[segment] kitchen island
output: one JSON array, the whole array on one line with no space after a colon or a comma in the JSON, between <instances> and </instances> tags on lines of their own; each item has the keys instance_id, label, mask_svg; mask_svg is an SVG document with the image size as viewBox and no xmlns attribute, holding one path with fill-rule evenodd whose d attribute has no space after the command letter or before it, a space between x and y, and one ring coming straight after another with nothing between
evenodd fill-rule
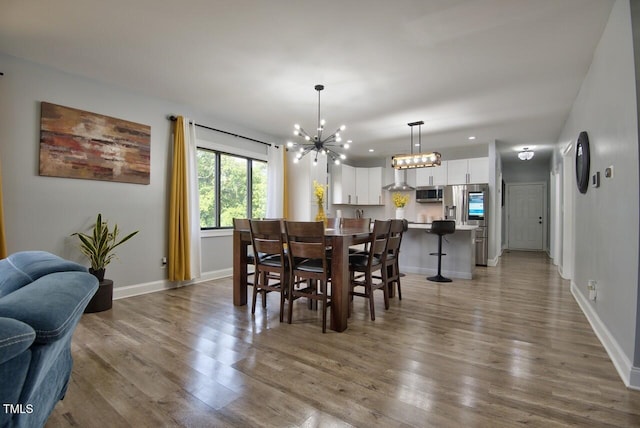
<instances>
[{"instance_id":1,"label":"kitchen island","mask_svg":"<svg viewBox=\"0 0 640 428\"><path fill-rule=\"evenodd\" d=\"M431 223L409 223L408 229L403 235L399 262L400 272L420 274L431 276L437 274L437 257L429 254L438 251L438 235L430 233ZM456 231L452 234L443 236L443 253L448 254L442 257L442 273L445 277L465 279L472 279L476 264L475 255L475 232L478 226L464 225L456 225Z\"/></svg>"}]
</instances>

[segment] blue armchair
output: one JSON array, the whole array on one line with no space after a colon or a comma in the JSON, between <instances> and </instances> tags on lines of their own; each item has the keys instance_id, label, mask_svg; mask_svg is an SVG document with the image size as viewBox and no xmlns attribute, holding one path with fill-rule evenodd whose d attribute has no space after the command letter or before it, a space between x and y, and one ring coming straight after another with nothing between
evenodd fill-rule
<instances>
[{"instance_id":1,"label":"blue armchair","mask_svg":"<svg viewBox=\"0 0 640 428\"><path fill-rule=\"evenodd\" d=\"M43 251L29 251L16 253L0 261L0 407L0 427L42 427L56 404L65 395L72 367L71 346L72 336L83 312L98 287L98 281L85 267Z\"/></svg>"}]
</instances>

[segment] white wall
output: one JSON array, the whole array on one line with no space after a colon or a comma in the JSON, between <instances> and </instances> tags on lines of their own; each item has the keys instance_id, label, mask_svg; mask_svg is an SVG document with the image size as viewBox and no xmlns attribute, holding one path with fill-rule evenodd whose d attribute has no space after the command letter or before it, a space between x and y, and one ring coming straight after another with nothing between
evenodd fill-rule
<instances>
[{"instance_id":1,"label":"white wall","mask_svg":"<svg viewBox=\"0 0 640 428\"><path fill-rule=\"evenodd\" d=\"M108 266L107 276L114 280L116 287L162 282L166 277L166 270L161 267L161 258L167 255L167 229L168 179L172 124L166 117L172 114L182 114L208 125L265 141L274 141L271 137L240 126L201 116L192 108L141 95L0 54L0 70L5 74L0 80L0 158L2 165L5 220L8 252L33 249L44 250L87 264L78 250L76 240L68 235L87 227L99 212L112 223L116 223L125 231L140 230L139 234L116 251L119 257ZM40 112L41 100L123 119L151 126L151 168L149 186L99 181L45 177L38 176ZM203 272L226 270L231 271L231 237L203 238ZM238 139L218 133L204 136L232 147L244 144Z\"/></svg>"},{"instance_id":2,"label":"white wall","mask_svg":"<svg viewBox=\"0 0 640 428\"><path fill-rule=\"evenodd\" d=\"M586 194L578 193L572 167L566 169L570 174L565 175L564 198L573 198L573 223L564 226L573 227L574 242L572 291L605 346L624 381L629 384L637 335L636 329L638 282L638 206L639 200L638 187L638 132L635 75L629 0L617 0L596 51L591 65L560 136L559 149L575 141L580 131L587 131L590 139L591 173L600 172L602 178L605 167L613 165L615 169L614 179L602 179L600 188L589 188ZM587 282L591 279L599 281L597 301L588 301ZM575 143L571 155L564 158L564 163L575 161Z\"/></svg>"}]
</instances>

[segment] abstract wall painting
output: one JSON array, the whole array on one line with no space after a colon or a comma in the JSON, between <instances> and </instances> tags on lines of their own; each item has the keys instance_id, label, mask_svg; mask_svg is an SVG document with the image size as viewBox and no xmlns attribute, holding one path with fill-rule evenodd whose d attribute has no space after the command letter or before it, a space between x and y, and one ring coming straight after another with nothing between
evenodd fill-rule
<instances>
[{"instance_id":1,"label":"abstract wall painting","mask_svg":"<svg viewBox=\"0 0 640 428\"><path fill-rule=\"evenodd\" d=\"M124 120L45 102L41 102L41 119L39 175L46 176L98 180L142 184L150 184L150 126L135 123Z\"/></svg>"}]
</instances>

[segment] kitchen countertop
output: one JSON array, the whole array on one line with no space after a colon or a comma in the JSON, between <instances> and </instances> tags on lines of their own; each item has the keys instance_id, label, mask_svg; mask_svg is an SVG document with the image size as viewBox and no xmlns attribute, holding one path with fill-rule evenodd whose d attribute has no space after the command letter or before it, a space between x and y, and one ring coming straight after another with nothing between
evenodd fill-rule
<instances>
[{"instance_id":1,"label":"kitchen countertop","mask_svg":"<svg viewBox=\"0 0 640 428\"><path fill-rule=\"evenodd\" d=\"M431 228L431 223L414 223L410 222L408 225L409 230L410 229L417 229L430 230ZM456 231L460 230L461 231L469 231L478 229L478 226L472 225L456 225Z\"/></svg>"}]
</instances>

